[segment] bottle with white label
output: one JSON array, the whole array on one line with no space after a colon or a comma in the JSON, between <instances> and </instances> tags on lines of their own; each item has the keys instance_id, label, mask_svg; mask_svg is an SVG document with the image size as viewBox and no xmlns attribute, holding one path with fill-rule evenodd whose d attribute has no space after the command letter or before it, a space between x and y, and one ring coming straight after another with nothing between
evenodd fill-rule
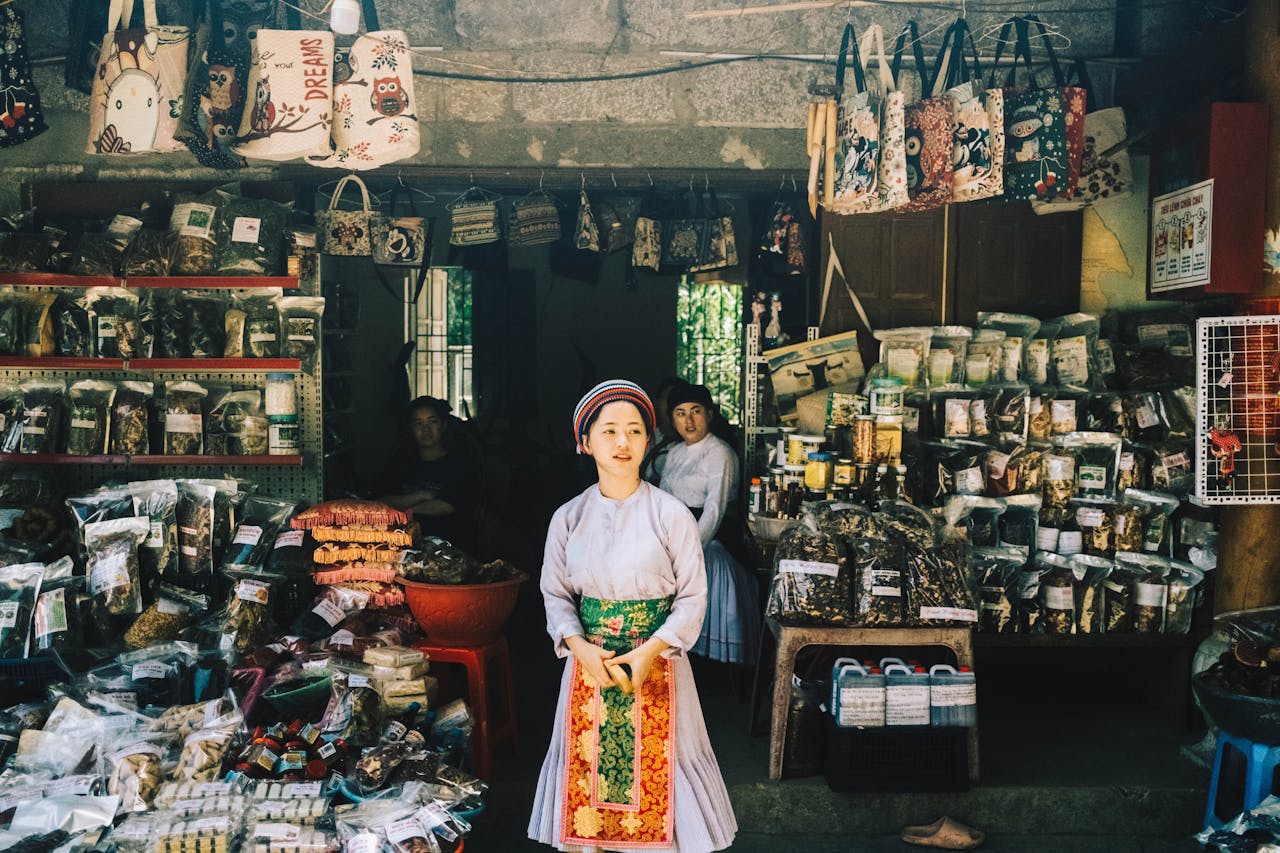
<instances>
[{"instance_id":1,"label":"bottle with white label","mask_svg":"<svg viewBox=\"0 0 1280 853\"><path fill-rule=\"evenodd\" d=\"M914 671L906 665L892 664L884 669L885 685L885 721L887 726L930 726L930 676L921 666Z\"/></svg>"},{"instance_id":2,"label":"bottle with white label","mask_svg":"<svg viewBox=\"0 0 1280 853\"><path fill-rule=\"evenodd\" d=\"M868 670L851 658L838 659L832 670L832 696L831 709L837 726L841 728L876 728L885 726L885 678L876 667Z\"/></svg>"},{"instance_id":3,"label":"bottle with white label","mask_svg":"<svg viewBox=\"0 0 1280 853\"><path fill-rule=\"evenodd\" d=\"M976 726L976 676L969 666L961 666L959 670L948 665L941 664L930 667L930 712L932 726Z\"/></svg>"}]
</instances>

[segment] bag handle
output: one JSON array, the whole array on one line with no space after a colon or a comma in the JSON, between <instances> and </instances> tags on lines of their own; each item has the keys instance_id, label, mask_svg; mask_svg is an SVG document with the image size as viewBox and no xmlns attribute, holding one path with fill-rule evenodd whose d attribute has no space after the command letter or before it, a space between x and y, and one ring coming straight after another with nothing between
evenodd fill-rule
<instances>
[{"instance_id":1,"label":"bag handle","mask_svg":"<svg viewBox=\"0 0 1280 853\"><path fill-rule=\"evenodd\" d=\"M924 56L922 45L917 24L914 20L908 20L896 39L891 71L895 80L899 80L902 56L907 43L907 35L911 36L911 47L920 81L921 99L925 98L932 89L932 82Z\"/></svg>"},{"instance_id":2,"label":"bag handle","mask_svg":"<svg viewBox=\"0 0 1280 853\"><path fill-rule=\"evenodd\" d=\"M410 211L413 216L420 216L414 200L414 195L401 179L397 179L397 182L393 185L387 207L387 217L395 217L397 201L402 192L408 199Z\"/></svg>"},{"instance_id":3,"label":"bag handle","mask_svg":"<svg viewBox=\"0 0 1280 853\"><path fill-rule=\"evenodd\" d=\"M133 8L133 0L110 0L108 10L106 29L106 34L111 34L122 28L128 28Z\"/></svg>"},{"instance_id":4,"label":"bag handle","mask_svg":"<svg viewBox=\"0 0 1280 853\"><path fill-rule=\"evenodd\" d=\"M1033 24L1037 27L1040 38L1054 75L1055 84L1060 87L1067 86L1066 78L1046 26L1037 15L1026 15L1023 20L1029 25ZM1030 55L1030 48L1028 39L1028 58Z\"/></svg>"},{"instance_id":5,"label":"bag handle","mask_svg":"<svg viewBox=\"0 0 1280 853\"><path fill-rule=\"evenodd\" d=\"M882 94L897 91L897 83L892 71L884 49L883 28L878 24L872 24L864 30L860 47L863 58L864 70L874 56L877 62Z\"/></svg>"},{"instance_id":6,"label":"bag handle","mask_svg":"<svg viewBox=\"0 0 1280 853\"><path fill-rule=\"evenodd\" d=\"M226 44L222 10L221 0L208 0L207 6L209 15L208 19L210 47L216 47L219 51L225 48Z\"/></svg>"},{"instance_id":7,"label":"bag handle","mask_svg":"<svg viewBox=\"0 0 1280 853\"><path fill-rule=\"evenodd\" d=\"M1013 45L1014 49L1011 61L1016 64L1017 53L1016 48L1016 36L1013 32L1017 18L1009 18L1003 24L999 33L990 68L987 86L989 88L997 88L996 77L1006 45ZM1012 85L1012 76L1013 70L1011 67L1009 75L1006 81L1006 85ZM1010 39L1010 35L1015 35L1015 40Z\"/></svg>"},{"instance_id":8,"label":"bag handle","mask_svg":"<svg viewBox=\"0 0 1280 853\"><path fill-rule=\"evenodd\" d=\"M858 42L852 22L845 26L842 36L836 67L835 83L838 90L843 94L845 73L849 56L852 56L852 64L857 92L862 93L867 91L865 76L863 66L859 52Z\"/></svg>"},{"instance_id":9,"label":"bag handle","mask_svg":"<svg viewBox=\"0 0 1280 853\"><path fill-rule=\"evenodd\" d=\"M1027 69L1029 78L1029 89L1033 90L1041 88L1035 72L1029 33L1029 22L1025 17L1015 18L1015 25L1017 36L1015 45L1014 64L1009 73L1009 80L1013 82L1016 69L1017 61L1020 57Z\"/></svg>"},{"instance_id":10,"label":"bag handle","mask_svg":"<svg viewBox=\"0 0 1280 853\"><path fill-rule=\"evenodd\" d=\"M352 182L359 188L362 196L362 211L368 213L372 211L371 201L367 187L359 176L353 173L342 177L335 187L328 210L336 210L341 197L348 184Z\"/></svg>"},{"instance_id":11,"label":"bag handle","mask_svg":"<svg viewBox=\"0 0 1280 853\"><path fill-rule=\"evenodd\" d=\"M944 32L932 75L933 83L928 97L936 98L942 95L945 90L951 86L951 82L956 73L954 67L957 54L954 43L957 24L953 24ZM963 55L959 54L962 63Z\"/></svg>"},{"instance_id":12,"label":"bag handle","mask_svg":"<svg viewBox=\"0 0 1280 853\"><path fill-rule=\"evenodd\" d=\"M982 81L982 74L978 54L967 19L959 18L952 27L953 38L952 49L952 60L945 89L949 89L973 81ZM966 45L969 49L969 57L965 51ZM972 66L967 60L972 58Z\"/></svg>"},{"instance_id":13,"label":"bag handle","mask_svg":"<svg viewBox=\"0 0 1280 853\"><path fill-rule=\"evenodd\" d=\"M1088 71L1086 61L1080 57L1073 61L1068 79L1074 78L1076 85L1084 89L1086 93L1086 112L1095 112L1098 108L1095 95L1095 91Z\"/></svg>"},{"instance_id":14,"label":"bag handle","mask_svg":"<svg viewBox=\"0 0 1280 853\"><path fill-rule=\"evenodd\" d=\"M362 0L362 14L365 27L366 33L377 31L381 29L375 2L375 0Z\"/></svg>"},{"instance_id":15,"label":"bag handle","mask_svg":"<svg viewBox=\"0 0 1280 853\"><path fill-rule=\"evenodd\" d=\"M426 218L425 224L424 245L422 259L416 271L416 280L414 286L414 293L411 299L406 301L401 294L397 294L391 283L387 281L384 271L380 265L374 263L374 269L380 284L392 299L402 304L416 304L424 288L431 263L435 225L435 218Z\"/></svg>"}]
</instances>

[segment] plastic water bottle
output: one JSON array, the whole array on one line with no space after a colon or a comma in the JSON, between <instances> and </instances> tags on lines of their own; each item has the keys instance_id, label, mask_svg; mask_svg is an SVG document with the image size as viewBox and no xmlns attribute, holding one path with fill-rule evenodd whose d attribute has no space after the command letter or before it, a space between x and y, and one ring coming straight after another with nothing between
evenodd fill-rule
<instances>
[{"instance_id":1,"label":"plastic water bottle","mask_svg":"<svg viewBox=\"0 0 1280 853\"><path fill-rule=\"evenodd\" d=\"M944 664L932 666L929 672L930 684L930 710L932 726L958 726L969 727L976 726L976 677L971 668L964 665L958 669Z\"/></svg>"},{"instance_id":2,"label":"plastic water bottle","mask_svg":"<svg viewBox=\"0 0 1280 853\"><path fill-rule=\"evenodd\" d=\"M875 667L869 671L851 658L841 658L834 665L832 675L832 709L836 725L842 728L876 728L885 726L885 676Z\"/></svg>"},{"instance_id":3,"label":"plastic water bottle","mask_svg":"<svg viewBox=\"0 0 1280 853\"><path fill-rule=\"evenodd\" d=\"M885 692L886 697L885 720L887 726L930 726L930 682L928 673L921 667L914 673L910 667L903 664L890 664L884 671L886 687Z\"/></svg>"}]
</instances>

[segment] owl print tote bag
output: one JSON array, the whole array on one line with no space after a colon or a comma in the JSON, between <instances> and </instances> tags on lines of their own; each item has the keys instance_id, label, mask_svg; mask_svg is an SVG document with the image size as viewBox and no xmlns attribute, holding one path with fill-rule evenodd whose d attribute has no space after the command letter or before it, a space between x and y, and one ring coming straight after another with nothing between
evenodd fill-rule
<instances>
[{"instance_id":1,"label":"owl print tote bag","mask_svg":"<svg viewBox=\"0 0 1280 853\"><path fill-rule=\"evenodd\" d=\"M900 207L908 202L904 123L905 98L899 90L884 49L882 28L878 25L871 25L862 33L859 48L865 71L872 59L876 60L879 71L879 86L871 91L871 102L875 104L879 129L879 150L874 192L845 203L838 202L831 207L831 212L844 215L886 211Z\"/></svg>"},{"instance_id":2,"label":"owl print tote bag","mask_svg":"<svg viewBox=\"0 0 1280 853\"><path fill-rule=\"evenodd\" d=\"M909 38L920 82L921 100L907 105L904 112L905 142L908 202L899 209L905 212L922 212L945 206L952 200L952 117L949 99L936 88L937 79L944 76L951 57L951 51L946 39L935 73L931 75L926 65L916 22L909 20L897 39L892 68L894 77L898 78L903 52Z\"/></svg>"},{"instance_id":3,"label":"owl print tote bag","mask_svg":"<svg viewBox=\"0 0 1280 853\"><path fill-rule=\"evenodd\" d=\"M328 30L320 31L261 29L249 36L252 53L245 94L246 102L232 150L242 157L275 161L330 155L330 135L333 101L333 71L334 49L333 33Z\"/></svg>"},{"instance_id":4,"label":"owl print tote bag","mask_svg":"<svg viewBox=\"0 0 1280 853\"><path fill-rule=\"evenodd\" d=\"M309 160L313 165L358 170L369 170L411 157L419 151L420 140L408 36L401 30L377 30L376 17L371 17L371 3L365 3L365 21L374 30L359 36L351 47L340 50L335 57L332 141L334 150L331 156Z\"/></svg>"},{"instance_id":5,"label":"owl print tote bag","mask_svg":"<svg viewBox=\"0 0 1280 853\"><path fill-rule=\"evenodd\" d=\"M984 88L976 48L966 21L962 19L956 22L954 32L952 73L947 83L953 118L952 181L953 199L956 203L1000 196L1003 192L1004 136L1004 94L1001 88ZM966 64L965 53L966 46L972 59L972 65Z\"/></svg>"}]
</instances>

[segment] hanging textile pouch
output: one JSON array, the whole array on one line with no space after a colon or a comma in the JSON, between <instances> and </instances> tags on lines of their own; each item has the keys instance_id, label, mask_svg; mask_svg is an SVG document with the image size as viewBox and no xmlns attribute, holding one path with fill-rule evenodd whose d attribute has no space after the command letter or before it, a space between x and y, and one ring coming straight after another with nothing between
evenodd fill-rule
<instances>
[{"instance_id":1,"label":"hanging textile pouch","mask_svg":"<svg viewBox=\"0 0 1280 853\"><path fill-rule=\"evenodd\" d=\"M502 222L498 202L501 198L474 186L449 205L451 223L450 244L456 246L469 246L484 245L497 242L502 239Z\"/></svg>"},{"instance_id":2,"label":"hanging textile pouch","mask_svg":"<svg viewBox=\"0 0 1280 853\"><path fill-rule=\"evenodd\" d=\"M630 247L635 239L636 223L639 207L639 198L630 196L612 195L595 202L593 208L596 218L602 251L610 253Z\"/></svg>"},{"instance_id":3,"label":"hanging textile pouch","mask_svg":"<svg viewBox=\"0 0 1280 853\"><path fill-rule=\"evenodd\" d=\"M872 58L877 60L879 83L878 90L871 93L878 115L878 130L879 148L874 192L865 194L855 199L848 199L837 192L830 210L834 213L845 214L880 212L899 208L909 200L907 177L907 157L905 147L905 98L899 90L884 49L882 28L878 25L871 25L863 33L859 50L865 72Z\"/></svg>"},{"instance_id":4,"label":"hanging textile pouch","mask_svg":"<svg viewBox=\"0 0 1280 853\"><path fill-rule=\"evenodd\" d=\"M967 22L960 18L953 27L953 59L946 84L953 115L953 196L956 203L1000 196L1003 192L1004 140L1004 94L1002 89L993 87L984 89L977 51ZM973 63L966 62L966 46Z\"/></svg>"},{"instance_id":5,"label":"hanging textile pouch","mask_svg":"<svg viewBox=\"0 0 1280 853\"><path fill-rule=\"evenodd\" d=\"M714 188L708 186L705 194L704 209L706 216L706 236L703 253L698 262L688 268L688 272L704 272L729 268L737 266L739 261L731 211L723 212Z\"/></svg>"},{"instance_id":6,"label":"hanging textile pouch","mask_svg":"<svg viewBox=\"0 0 1280 853\"><path fill-rule=\"evenodd\" d=\"M0 7L0 31L5 34L5 49L0 54L0 148L16 145L35 137L46 129L39 95L33 82L26 44L26 33L22 15L12 4Z\"/></svg>"},{"instance_id":7,"label":"hanging textile pouch","mask_svg":"<svg viewBox=\"0 0 1280 853\"><path fill-rule=\"evenodd\" d=\"M511 245L525 247L548 245L561 237L560 211L555 199L539 188L539 189L513 202L509 231L509 238Z\"/></svg>"},{"instance_id":8,"label":"hanging textile pouch","mask_svg":"<svg viewBox=\"0 0 1280 853\"><path fill-rule=\"evenodd\" d=\"M340 256L370 256L372 251L370 238L372 209L370 195L363 181L355 173L339 179L333 193L328 209L316 212L317 229L321 253ZM342 195L349 184L359 188L362 198L361 208L357 210L342 210L337 207Z\"/></svg>"},{"instance_id":9,"label":"hanging textile pouch","mask_svg":"<svg viewBox=\"0 0 1280 853\"><path fill-rule=\"evenodd\" d=\"M581 251L602 252L602 243L600 231L596 216L584 187L580 190L578 207L575 221L574 236L575 247Z\"/></svg>"},{"instance_id":10,"label":"hanging textile pouch","mask_svg":"<svg viewBox=\"0 0 1280 853\"><path fill-rule=\"evenodd\" d=\"M403 183L398 182L393 188L386 212L373 212L369 216L372 254L375 265L417 267L427 250L427 220L419 214L411 192ZM396 216L397 199L402 190L408 196L411 216Z\"/></svg>"},{"instance_id":11,"label":"hanging textile pouch","mask_svg":"<svg viewBox=\"0 0 1280 853\"><path fill-rule=\"evenodd\" d=\"M921 85L922 100L906 106L904 113L907 186L909 201L899 209L905 212L921 212L943 207L952 200L952 162L953 128L950 102L938 89L939 78L944 78L951 58L950 39L944 37L944 46L932 76L926 66L917 25L909 20L897 40L892 67L893 77L898 78L904 48L909 37Z\"/></svg>"},{"instance_id":12,"label":"hanging textile pouch","mask_svg":"<svg viewBox=\"0 0 1280 853\"><path fill-rule=\"evenodd\" d=\"M686 196L688 208L688 217L663 220L661 265L685 269L700 264L707 254L707 242L709 238L709 226L701 196L691 189Z\"/></svg>"}]
</instances>

